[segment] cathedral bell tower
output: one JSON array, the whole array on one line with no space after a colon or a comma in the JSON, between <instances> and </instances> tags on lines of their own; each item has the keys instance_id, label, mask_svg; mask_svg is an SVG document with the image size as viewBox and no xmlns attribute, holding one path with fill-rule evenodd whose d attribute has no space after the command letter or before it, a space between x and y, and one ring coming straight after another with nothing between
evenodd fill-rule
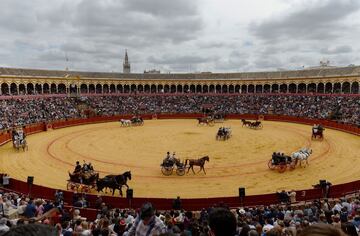
<instances>
[{"instance_id":1,"label":"cathedral bell tower","mask_svg":"<svg viewBox=\"0 0 360 236\"><path fill-rule=\"evenodd\" d=\"M125 57L123 65L123 73L127 74L130 73L130 64L128 60L128 58L127 49L125 52Z\"/></svg>"}]
</instances>

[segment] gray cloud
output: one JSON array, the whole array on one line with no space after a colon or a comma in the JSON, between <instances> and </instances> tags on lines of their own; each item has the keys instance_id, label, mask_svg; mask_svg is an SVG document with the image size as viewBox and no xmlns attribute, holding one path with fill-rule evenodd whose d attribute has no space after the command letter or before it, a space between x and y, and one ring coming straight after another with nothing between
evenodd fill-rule
<instances>
[{"instance_id":1,"label":"gray cloud","mask_svg":"<svg viewBox=\"0 0 360 236\"><path fill-rule=\"evenodd\" d=\"M324 48L320 49L320 52L323 54L336 54L349 53L353 51L351 46L345 45L341 45L343 46L338 46L334 48Z\"/></svg>"}]
</instances>

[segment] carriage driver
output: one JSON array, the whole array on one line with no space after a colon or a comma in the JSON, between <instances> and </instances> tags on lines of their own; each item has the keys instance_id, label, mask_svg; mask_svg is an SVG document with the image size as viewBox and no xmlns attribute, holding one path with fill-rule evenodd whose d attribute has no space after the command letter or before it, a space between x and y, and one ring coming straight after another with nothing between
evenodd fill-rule
<instances>
[{"instance_id":1,"label":"carriage driver","mask_svg":"<svg viewBox=\"0 0 360 236\"><path fill-rule=\"evenodd\" d=\"M74 171L74 173L79 173L82 169L82 168L79 161L76 161L76 165Z\"/></svg>"}]
</instances>

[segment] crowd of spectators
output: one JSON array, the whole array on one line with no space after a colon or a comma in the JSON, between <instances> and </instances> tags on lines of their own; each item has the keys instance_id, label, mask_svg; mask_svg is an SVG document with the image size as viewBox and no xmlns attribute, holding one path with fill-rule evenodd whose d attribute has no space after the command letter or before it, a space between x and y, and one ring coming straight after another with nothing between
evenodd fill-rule
<instances>
[{"instance_id":1,"label":"crowd of spectators","mask_svg":"<svg viewBox=\"0 0 360 236\"><path fill-rule=\"evenodd\" d=\"M169 113L201 113L203 106L210 107L215 113L228 114L279 114L300 117L336 120L345 123L355 124L360 127L360 97L332 96L290 96L282 95L260 96L249 95L229 96L206 96L202 95L164 96L144 96L130 95L128 96L79 97L57 97L29 99L16 99L0 100L0 129L5 129L16 126L34 123L44 122L89 116L89 110L92 115L107 116L122 114ZM86 114L84 110L88 111Z\"/></svg>"},{"instance_id":2,"label":"crowd of spectators","mask_svg":"<svg viewBox=\"0 0 360 236\"><path fill-rule=\"evenodd\" d=\"M178 210L158 211L151 203L147 202L139 209L112 209L99 197L94 206L97 210L97 219L88 219L81 215L81 208L64 207L61 196L57 191L54 201L39 199L32 199L25 195L0 192L0 235L20 235L9 233L13 231L23 232L21 235L36 235L38 234L26 234L22 228L30 224L28 231L36 230L44 235L80 235L84 236L97 235L110 236L153 235L200 236L213 235L237 235L241 236L272 235L280 236L284 235L315 235L308 232L327 231L326 233L316 235L343 235L358 236L360 224L360 200L358 196L354 195L339 199L324 199L305 202L280 203L276 205L268 206L242 207L235 209L230 209L223 203L198 211L187 211L183 209ZM48 228L42 228L44 224Z\"/></svg>"}]
</instances>

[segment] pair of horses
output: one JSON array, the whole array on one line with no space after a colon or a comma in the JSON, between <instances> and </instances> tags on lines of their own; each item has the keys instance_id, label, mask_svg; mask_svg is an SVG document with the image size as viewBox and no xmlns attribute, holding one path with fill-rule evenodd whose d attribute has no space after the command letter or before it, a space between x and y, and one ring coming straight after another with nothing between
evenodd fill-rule
<instances>
[{"instance_id":1,"label":"pair of horses","mask_svg":"<svg viewBox=\"0 0 360 236\"><path fill-rule=\"evenodd\" d=\"M17 138L13 140L13 146L18 152L21 148L23 151L28 150L28 146L26 140L27 139L21 139Z\"/></svg>"},{"instance_id":2,"label":"pair of horses","mask_svg":"<svg viewBox=\"0 0 360 236\"><path fill-rule=\"evenodd\" d=\"M307 166L308 164L308 159L312 153L312 149L308 148L303 148L298 151L293 153L292 152L291 158L292 156L293 161L295 161L295 167L299 161L300 165L300 167L302 166L302 162L305 161Z\"/></svg>"},{"instance_id":3,"label":"pair of horses","mask_svg":"<svg viewBox=\"0 0 360 236\"><path fill-rule=\"evenodd\" d=\"M214 126L215 122L214 118L210 117L200 117L202 118L197 118L198 122L198 125L203 125Z\"/></svg>"},{"instance_id":4,"label":"pair of horses","mask_svg":"<svg viewBox=\"0 0 360 236\"><path fill-rule=\"evenodd\" d=\"M120 119L120 122L121 126L127 127L130 126L134 125L135 126L143 125L144 123L143 119L141 118L133 118L130 120L124 119Z\"/></svg>"}]
</instances>

